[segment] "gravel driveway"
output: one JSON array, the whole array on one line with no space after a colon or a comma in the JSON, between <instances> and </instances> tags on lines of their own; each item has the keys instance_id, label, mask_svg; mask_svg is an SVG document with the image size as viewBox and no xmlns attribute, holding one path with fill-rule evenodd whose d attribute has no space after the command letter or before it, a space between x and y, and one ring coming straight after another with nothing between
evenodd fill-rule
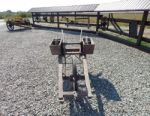
<instances>
[{"instance_id":1,"label":"gravel driveway","mask_svg":"<svg viewBox=\"0 0 150 116\"><path fill-rule=\"evenodd\" d=\"M49 45L53 38L55 38L62 33L51 30L34 29L30 30L25 30L12 32L8 32L4 24L1 24L0 27L0 111L0 115L9 116L17 115L22 116L49 116L47 115L66 116L70 115L73 116L150 116L150 54L140 51L134 48L99 37L92 35L88 36L92 36L96 44L94 55L88 56L88 63L93 94L92 100L85 97L71 98L66 100L64 104L60 104L58 100L58 91L57 60L57 56L52 56L49 49ZM65 36L67 37L66 41L70 40L73 41L77 40L79 37L78 33L66 33Z\"/></svg>"}]
</instances>

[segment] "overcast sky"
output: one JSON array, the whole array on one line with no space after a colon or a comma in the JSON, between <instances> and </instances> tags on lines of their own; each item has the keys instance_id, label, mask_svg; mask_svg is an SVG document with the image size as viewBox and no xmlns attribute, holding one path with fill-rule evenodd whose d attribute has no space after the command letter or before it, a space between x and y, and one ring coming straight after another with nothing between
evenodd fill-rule
<instances>
[{"instance_id":1,"label":"overcast sky","mask_svg":"<svg viewBox=\"0 0 150 116\"><path fill-rule=\"evenodd\" d=\"M108 2L117 1L119 0L0 0L0 11L12 10L13 11L28 11L30 8L35 7L42 7L57 6L75 5L86 4L96 4Z\"/></svg>"}]
</instances>

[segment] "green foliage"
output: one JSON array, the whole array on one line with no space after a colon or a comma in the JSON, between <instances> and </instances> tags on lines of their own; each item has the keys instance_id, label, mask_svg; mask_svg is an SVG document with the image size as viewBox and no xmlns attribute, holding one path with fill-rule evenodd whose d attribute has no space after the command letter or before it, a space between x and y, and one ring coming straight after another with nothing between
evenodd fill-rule
<instances>
[{"instance_id":1,"label":"green foliage","mask_svg":"<svg viewBox=\"0 0 150 116\"><path fill-rule=\"evenodd\" d=\"M18 12L17 11L16 16L21 16L19 17L26 18L31 17L31 14L26 12Z\"/></svg>"},{"instance_id":2,"label":"green foliage","mask_svg":"<svg viewBox=\"0 0 150 116\"><path fill-rule=\"evenodd\" d=\"M0 12L0 19L5 19L12 18L16 16L19 16L23 18L27 18L31 17L31 13L25 12L13 12L10 10L9 10L5 12Z\"/></svg>"},{"instance_id":3,"label":"green foliage","mask_svg":"<svg viewBox=\"0 0 150 116\"><path fill-rule=\"evenodd\" d=\"M8 12L1 12L0 14L0 18L3 19L5 19L7 17L11 17L12 15L12 13Z\"/></svg>"}]
</instances>

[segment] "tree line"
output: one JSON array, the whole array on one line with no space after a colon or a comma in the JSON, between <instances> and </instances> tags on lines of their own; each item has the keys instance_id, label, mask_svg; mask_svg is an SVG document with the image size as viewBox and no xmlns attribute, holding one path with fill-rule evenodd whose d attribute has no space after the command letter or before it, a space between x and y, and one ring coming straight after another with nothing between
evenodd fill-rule
<instances>
[{"instance_id":1,"label":"tree line","mask_svg":"<svg viewBox=\"0 0 150 116\"><path fill-rule=\"evenodd\" d=\"M16 16L22 17L23 18L27 18L31 17L31 13L21 11L15 12L10 11L12 10L6 10L8 11L0 12L0 19L3 19L12 18Z\"/></svg>"}]
</instances>

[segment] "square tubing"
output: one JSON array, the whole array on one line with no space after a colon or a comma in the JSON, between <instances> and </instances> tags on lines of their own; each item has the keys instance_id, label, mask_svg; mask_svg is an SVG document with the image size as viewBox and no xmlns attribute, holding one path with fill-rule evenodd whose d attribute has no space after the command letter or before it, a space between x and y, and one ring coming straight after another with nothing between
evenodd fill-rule
<instances>
[{"instance_id":1,"label":"square tubing","mask_svg":"<svg viewBox=\"0 0 150 116\"><path fill-rule=\"evenodd\" d=\"M57 13L57 27L60 28L59 21L59 13Z\"/></svg>"},{"instance_id":2,"label":"square tubing","mask_svg":"<svg viewBox=\"0 0 150 116\"><path fill-rule=\"evenodd\" d=\"M88 72L88 68L87 63L86 56L84 56L83 61L83 65L84 71L85 81L87 89L89 99L91 97L92 97L91 89L89 76Z\"/></svg>"},{"instance_id":3,"label":"square tubing","mask_svg":"<svg viewBox=\"0 0 150 116\"><path fill-rule=\"evenodd\" d=\"M88 30L90 27L90 17L88 17Z\"/></svg>"},{"instance_id":4,"label":"square tubing","mask_svg":"<svg viewBox=\"0 0 150 116\"><path fill-rule=\"evenodd\" d=\"M32 16L33 26L35 23L33 13L32 12Z\"/></svg>"},{"instance_id":5,"label":"square tubing","mask_svg":"<svg viewBox=\"0 0 150 116\"><path fill-rule=\"evenodd\" d=\"M139 32L137 40L137 45L140 46L141 44L142 39L145 27L145 26L148 16L149 11L144 11L142 20Z\"/></svg>"},{"instance_id":6,"label":"square tubing","mask_svg":"<svg viewBox=\"0 0 150 116\"><path fill-rule=\"evenodd\" d=\"M58 60L59 63L58 68L58 74L59 80L58 80L59 94L59 100L62 100L63 102L63 81L62 72L63 66L62 61L62 57L63 56L59 55Z\"/></svg>"},{"instance_id":7,"label":"square tubing","mask_svg":"<svg viewBox=\"0 0 150 116\"><path fill-rule=\"evenodd\" d=\"M76 12L74 12L75 13L74 16L75 14L74 20L76 24Z\"/></svg>"},{"instance_id":8,"label":"square tubing","mask_svg":"<svg viewBox=\"0 0 150 116\"><path fill-rule=\"evenodd\" d=\"M98 32L99 26L99 22L100 12L97 12L97 21L96 28L96 32Z\"/></svg>"}]
</instances>

